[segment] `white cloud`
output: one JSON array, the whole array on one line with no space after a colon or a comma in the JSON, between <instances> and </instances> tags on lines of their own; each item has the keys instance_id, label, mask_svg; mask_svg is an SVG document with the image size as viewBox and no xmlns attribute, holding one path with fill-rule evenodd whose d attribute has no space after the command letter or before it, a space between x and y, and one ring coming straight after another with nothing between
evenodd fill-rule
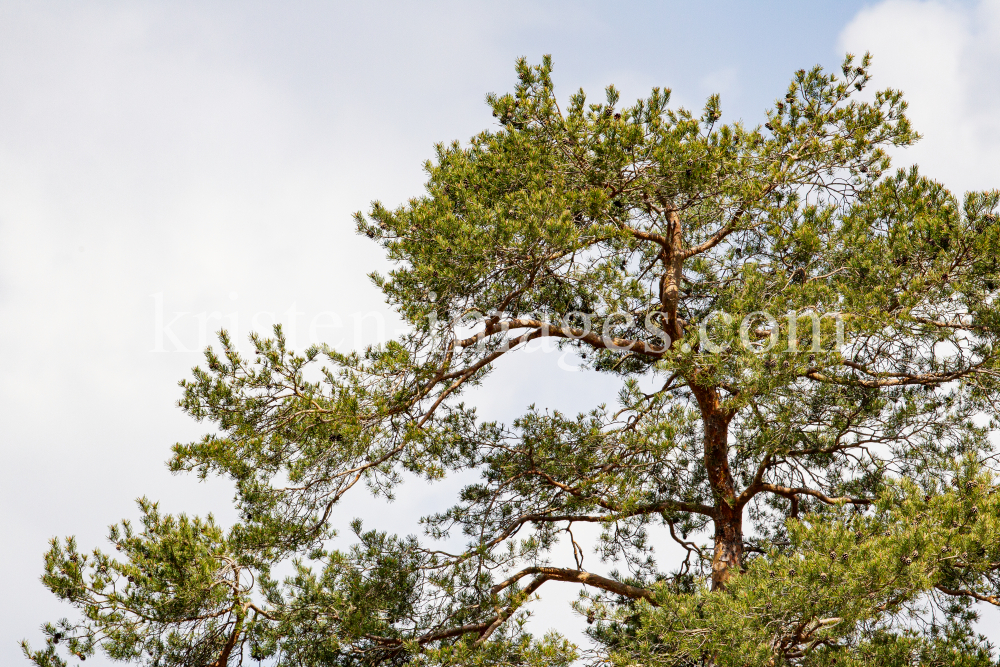
<instances>
[{"instance_id":1,"label":"white cloud","mask_svg":"<svg viewBox=\"0 0 1000 667\"><path fill-rule=\"evenodd\" d=\"M925 173L943 182L954 191L992 189L1000 186L1000 104L1000 52L996 37L1000 32L1000 2L982 2L974 5L906 0L889 0L862 11L843 31L840 41L844 49L859 54L869 50L874 56L874 86L901 89L910 105L909 114L923 140L898 156L902 164L917 163Z\"/></svg>"},{"instance_id":2,"label":"white cloud","mask_svg":"<svg viewBox=\"0 0 1000 667\"><path fill-rule=\"evenodd\" d=\"M510 85L513 56L495 53L496 34L514 19L493 16L493 33L484 37L475 28L490 10L455 3L434 8L361 8L355 4L236 11L218 5L0 4L0 447L3 461L0 485L0 557L6 573L0 581L0 599L22 602L0 608L0 664L19 662L15 641L26 636L38 643L37 624L72 613L37 582L48 537L76 534L83 547L102 546L107 524L136 514L131 499L144 494L163 501L166 511L213 512L224 522L232 519L229 485L217 479L200 485L190 476L171 477L162 466L173 442L197 439L207 429L176 410L177 380L188 375L210 333L238 315L243 338L257 313L274 312L287 326L293 309L299 312L297 349L311 331L356 346L354 313L375 311L386 317L390 336L395 326L379 292L364 275L387 266L378 247L353 233L352 213L377 198L392 206L422 192L422 165L436 141L470 136L492 120L483 93ZM454 502L456 482L445 485L408 484L388 510L355 493L341 518L379 514L381 529L418 533L416 518ZM546 391L600 403L609 392L582 394L575 375L555 372L554 384L519 390L509 370L493 402L499 411L521 410L532 399L573 411L575 403L547 401ZM161 293L166 325L177 311L192 312L174 328L187 350L155 354L155 295ZM531 365L554 367L556 358L528 358ZM320 328L340 318L341 331Z\"/></svg>"},{"instance_id":3,"label":"white cloud","mask_svg":"<svg viewBox=\"0 0 1000 667\"><path fill-rule=\"evenodd\" d=\"M1000 42L1000 1L987 0L974 4L889 0L860 12L841 34L842 48L858 55L868 50L874 55L873 86L901 89L910 105L908 112L912 122L923 138L917 145L899 153L895 159L899 165L918 164L924 174L939 180L957 194L971 190L990 190L1000 188ZM995 642L1000 642L1000 611L983 604L980 629Z\"/></svg>"}]
</instances>

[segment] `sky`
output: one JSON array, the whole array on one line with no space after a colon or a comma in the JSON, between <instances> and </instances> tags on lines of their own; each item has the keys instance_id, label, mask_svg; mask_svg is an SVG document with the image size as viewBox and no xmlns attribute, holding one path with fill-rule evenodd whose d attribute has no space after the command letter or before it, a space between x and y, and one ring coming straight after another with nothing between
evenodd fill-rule
<instances>
[{"instance_id":1,"label":"sky","mask_svg":"<svg viewBox=\"0 0 1000 667\"><path fill-rule=\"evenodd\" d=\"M423 166L437 142L465 139L495 123L483 97L513 88L515 58L553 54L557 93L564 97L581 87L594 97L613 82L629 101L657 86L671 87L674 103L698 109L712 92L722 95L723 119L757 124L798 68L838 66L845 52L874 53L874 84L903 89L922 142L898 157L958 191L1000 187L1000 39L1000 2L834 1L820 2L281 2L0 2L0 486L0 664L19 664L18 639L40 642L39 625L69 612L38 583L43 553L51 536L74 534L84 546L103 546L108 524L137 514L133 499L147 495L168 512L213 513L223 523L233 519L227 482L169 475L164 464L173 443L194 440L208 430L177 409L178 386L220 326L242 339L281 321L297 348L317 341L355 349L397 332L399 325L366 274L390 268L376 245L354 234L351 214L377 200L394 207L423 192ZM510 418L532 403L573 412L610 400L613 382L574 371L571 359L538 351L498 370L477 402L485 417ZM357 496L341 506L343 523L358 514L399 533L418 532L417 517L450 505L457 481L430 486L408 482L392 505ZM560 612L571 594L545 598L542 608ZM1000 626L995 613L981 627Z\"/></svg>"}]
</instances>

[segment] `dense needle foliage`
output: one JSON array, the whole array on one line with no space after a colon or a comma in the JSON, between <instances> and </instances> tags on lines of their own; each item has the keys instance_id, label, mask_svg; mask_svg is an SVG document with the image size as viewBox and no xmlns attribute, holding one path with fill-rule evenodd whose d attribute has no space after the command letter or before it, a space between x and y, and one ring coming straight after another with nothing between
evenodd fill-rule
<instances>
[{"instance_id":1,"label":"dense needle foliage","mask_svg":"<svg viewBox=\"0 0 1000 667\"><path fill-rule=\"evenodd\" d=\"M977 604L1000 605L1000 510L993 434L1000 375L998 191L957 195L913 169L892 171L887 150L917 141L899 91L865 93L870 59L846 58L841 71L799 70L760 126L722 123L719 97L710 97L701 116L669 107L669 89L625 107L612 86L599 104L577 92L562 108L554 92L549 59L534 67L519 61L514 93L487 98L500 127L438 148L428 167L427 193L393 210L377 202L356 220L359 232L379 243L397 268L372 278L411 326L411 334L357 354L323 348L289 351L279 328L272 338L252 337L255 354L241 356L225 333L183 387L182 409L217 429L201 441L175 446L171 469L233 480L241 521L226 531L209 520L164 515L142 500L142 526L114 526L109 539L121 554L80 551L73 539L55 541L45 560L44 584L81 613L44 629L45 647L23 649L37 665L55 666L96 652L146 665L564 665L576 661L620 665L991 665L990 646L972 630ZM578 351L587 369L621 377L620 394L576 417L534 406L510 423L485 422L462 400L498 363L546 337ZM480 478L424 522L422 535L394 536L356 524L353 548L329 551L331 517L350 512L341 499L367 488L388 495L406 472L438 480L461 470ZM555 634L531 636L523 622L536 594L557 586L577 586L582 595L568 613L586 619L593 645L577 647ZM274 566L291 561L292 577L271 576ZM461 537L466 547L445 551L440 540Z\"/></svg>"}]
</instances>

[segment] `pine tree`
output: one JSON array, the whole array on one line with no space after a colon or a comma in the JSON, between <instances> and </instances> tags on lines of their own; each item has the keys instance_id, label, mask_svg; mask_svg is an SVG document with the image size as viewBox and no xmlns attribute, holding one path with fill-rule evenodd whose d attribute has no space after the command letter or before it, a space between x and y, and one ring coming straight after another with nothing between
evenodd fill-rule
<instances>
[{"instance_id":1,"label":"pine tree","mask_svg":"<svg viewBox=\"0 0 1000 667\"><path fill-rule=\"evenodd\" d=\"M112 658L150 665L238 665L252 659L273 665L562 665L580 661L618 665L991 665L990 645L973 631L977 603L1000 605L1000 504L991 436L1000 388L999 191L956 194L914 169L891 171L888 149L916 142L900 91L886 90L858 100L870 77L867 57L847 57L840 73L801 69L759 127L722 123L719 96L710 97L701 115L669 107L669 89L624 107L612 86L601 104L574 93L563 111L555 95L548 57L539 67L518 62L515 92L487 99L500 126L461 144L440 145L427 168L427 193L392 211L376 201L356 227L383 247L396 270L372 277L412 330L399 339L352 354L317 346L297 355L277 327L272 338L252 337L253 355L241 355L225 333L183 386L182 408L218 432L174 449L171 469L231 479L241 520L227 531L208 519L165 515L144 499L141 529L123 521L109 537L121 555L79 551L73 539L55 540L45 559L44 584L83 614L45 627L46 647L23 650L39 666L103 650ZM579 416L532 407L509 424L482 420L462 399L496 366L541 338L579 352L587 369L621 378L621 394ZM341 500L365 487L388 495L407 472L435 480L460 471L480 474L450 507L424 519L424 535L400 537L352 524L357 540L349 550L329 550L330 517L350 512ZM583 591L570 613L586 617L593 647L577 647L555 634L533 637L523 622L537 592L569 584ZM582 557L594 551L618 570L603 575L584 569ZM573 535L581 523L600 527L599 541L581 544ZM462 534L467 546L452 554L435 541ZM658 562L665 543L677 544L677 562ZM295 574L281 581L271 569L291 560Z\"/></svg>"}]
</instances>

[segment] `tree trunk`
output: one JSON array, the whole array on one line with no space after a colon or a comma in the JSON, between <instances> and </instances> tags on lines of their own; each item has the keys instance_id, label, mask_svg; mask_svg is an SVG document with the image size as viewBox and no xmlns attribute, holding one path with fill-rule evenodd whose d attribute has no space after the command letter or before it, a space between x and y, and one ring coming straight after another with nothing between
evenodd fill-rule
<instances>
[{"instance_id":1,"label":"tree trunk","mask_svg":"<svg viewBox=\"0 0 1000 667\"><path fill-rule=\"evenodd\" d=\"M742 517L742 508L734 509L729 509L720 504L719 509L719 514L714 521L715 525L714 546L712 565L712 590L723 590L733 572L737 572L742 568L743 550ZM724 514L723 509L727 510Z\"/></svg>"},{"instance_id":2,"label":"tree trunk","mask_svg":"<svg viewBox=\"0 0 1000 667\"><path fill-rule=\"evenodd\" d=\"M712 489L716 511L714 519L715 529L712 569L712 590L722 590L733 572L738 572L742 567L743 554L742 507L737 506L735 484L728 461L728 427L732 414L722 407L717 387L699 386L696 372L687 380L699 405L704 426L704 461L709 482ZM683 337L683 325L678 313L684 259L682 222L677 211L667 206L668 242L664 248L665 271L660 281L661 307L667 319L667 328L672 344Z\"/></svg>"},{"instance_id":3,"label":"tree trunk","mask_svg":"<svg viewBox=\"0 0 1000 667\"><path fill-rule=\"evenodd\" d=\"M721 408L717 389L692 386L701 411L704 427L704 461L709 482L713 492L716 514L714 518L715 532L712 565L712 590L722 590L733 572L738 572L742 566L743 554L742 507L737 507L737 493L728 460L728 426L731 415Z\"/></svg>"}]
</instances>

